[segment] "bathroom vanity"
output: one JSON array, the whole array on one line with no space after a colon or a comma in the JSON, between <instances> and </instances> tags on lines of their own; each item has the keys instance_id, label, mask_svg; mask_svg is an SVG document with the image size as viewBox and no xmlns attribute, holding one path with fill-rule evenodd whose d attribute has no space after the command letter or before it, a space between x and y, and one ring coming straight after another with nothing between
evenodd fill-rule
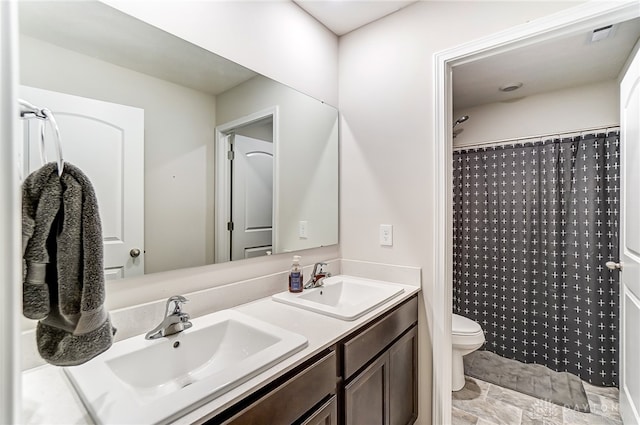
<instances>
[{"instance_id":1,"label":"bathroom vanity","mask_svg":"<svg viewBox=\"0 0 640 425\"><path fill-rule=\"evenodd\" d=\"M150 420L149 423L249 424L361 424L412 424L417 418L417 313L419 285L391 284L403 288L401 293L355 320L344 320L274 301L270 296L233 307L230 310L307 338L307 346L252 377L236 387L213 398L207 398L162 420ZM25 399L24 423L60 422L71 423L85 423L93 421L81 399L80 392L76 392L61 369L44 366L25 372L25 394L35 395ZM36 396L35 387L46 389ZM198 327L197 323L187 333ZM145 338L141 335L133 338Z\"/></svg>"},{"instance_id":2,"label":"bathroom vanity","mask_svg":"<svg viewBox=\"0 0 640 425\"><path fill-rule=\"evenodd\" d=\"M372 320L290 372L223 412L208 420L206 424L289 424L293 423L312 424L412 424L417 416L417 298L413 296L379 317Z\"/></svg>"}]
</instances>

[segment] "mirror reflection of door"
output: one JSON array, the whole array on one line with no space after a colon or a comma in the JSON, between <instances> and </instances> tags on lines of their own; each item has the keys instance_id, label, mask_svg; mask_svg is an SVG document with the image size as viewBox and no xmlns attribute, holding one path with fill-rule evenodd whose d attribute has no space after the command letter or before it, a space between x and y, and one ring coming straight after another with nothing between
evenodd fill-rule
<instances>
[{"instance_id":1,"label":"mirror reflection of door","mask_svg":"<svg viewBox=\"0 0 640 425\"><path fill-rule=\"evenodd\" d=\"M238 133L252 134L251 129L244 128L239 130L234 135L232 144L233 158L231 169L231 215L233 224L229 226L231 232L230 245L231 260L236 260L266 255L273 250L273 172L274 168L273 153L273 143L269 140L240 134ZM272 125L269 121L265 127L265 134L272 135Z\"/></svg>"},{"instance_id":2,"label":"mirror reflection of door","mask_svg":"<svg viewBox=\"0 0 640 425\"><path fill-rule=\"evenodd\" d=\"M94 188L98 200L104 246L104 271L106 280L111 280L142 275L144 271L144 237L144 110L124 105L21 85L20 96L34 104L47 107L54 113L61 133L64 159L80 168L89 178ZM36 120L29 120L24 122L27 127L24 150L25 160L25 176L42 165L38 147L40 138ZM56 160L57 156L53 149L53 143L46 143L48 161ZM51 128L47 126L47 140L53 140Z\"/></svg>"}]
</instances>

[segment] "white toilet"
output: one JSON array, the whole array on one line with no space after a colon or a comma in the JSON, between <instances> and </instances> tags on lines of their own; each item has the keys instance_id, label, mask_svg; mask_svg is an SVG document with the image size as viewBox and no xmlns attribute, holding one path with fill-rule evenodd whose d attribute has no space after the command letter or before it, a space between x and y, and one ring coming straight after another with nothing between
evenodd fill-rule
<instances>
[{"instance_id":1,"label":"white toilet","mask_svg":"<svg viewBox=\"0 0 640 425\"><path fill-rule=\"evenodd\" d=\"M461 390L465 384L463 360L463 356L476 350L484 344L485 340L483 331L480 325L476 322L460 315L452 314L452 390L457 391Z\"/></svg>"}]
</instances>

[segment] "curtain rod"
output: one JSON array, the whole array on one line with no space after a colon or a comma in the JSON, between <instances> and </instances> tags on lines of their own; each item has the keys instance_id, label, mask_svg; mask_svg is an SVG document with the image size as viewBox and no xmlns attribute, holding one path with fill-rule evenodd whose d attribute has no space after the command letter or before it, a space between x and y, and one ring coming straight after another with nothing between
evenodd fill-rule
<instances>
[{"instance_id":1,"label":"curtain rod","mask_svg":"<svg viewBox=\"0 0 640 425\"><path fill-rule=\"evenodd\" d=\"M552 138L557 138L569 136L582 136L596 132L607 132L620 129L619 124L615 124L616 125L601 126L583 129L582 130L570 131L559 133L550 133L546 134L523 137L505 139L497 140L498 141L483 142L453 147L453 151L457 151L461 150L504 145L522 143L543 141Z\"/></svg>"}]
</instances>

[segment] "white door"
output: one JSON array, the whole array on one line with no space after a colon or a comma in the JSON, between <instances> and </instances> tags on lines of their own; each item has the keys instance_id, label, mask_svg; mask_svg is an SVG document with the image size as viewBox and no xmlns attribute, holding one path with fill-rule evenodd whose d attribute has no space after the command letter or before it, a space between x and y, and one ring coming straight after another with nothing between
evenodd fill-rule
<instances>
[{"instance_id":1,"label":"white door","mask_svg":"<svg viewBox=\"0 0 640 425\"><path fill-rule=\"evenodd\" d=\"M53 112L60 129L64 159L80 168L91 180L97 195L103 234L105 275L106 279L114 279L144 274L144 113L142 109L35 88L20 86L20 98L42 108L47 108ZM41 166L39 147L40 137L37 120L26 120L25 125L25 176ZM47 124L46 142L47 161L56 161L53 139L53 133ZM130 251L138 249L141 254L137 257Z\"/></svg>"},{"instance_id":2,"label":"white door","mask_svg":"<svg viewBox=\"0 0 640 425\"><path fill-rule=\"evenodd\" d=\"M620 277L621 298L620 302L621 328L620 377L620 413L625 424L640 424L640 247L640 173L640 56L637 52L621 83L621 172L622 180L620 257L623 267Z\"/></svg>"},{"instance_id":3,"label":"white door","mask_svg":"<svg viewBox=\"0 0 640 425\"><path fill-rule=\"evenodd\" d=\"M235 135L233 143L234 158L232 168L232 217L233 227L231 239L231 259L235 260L255 257L263 255L272 250L273 206L273 143L240 135Z\"/></svg>"}]
</instances>

